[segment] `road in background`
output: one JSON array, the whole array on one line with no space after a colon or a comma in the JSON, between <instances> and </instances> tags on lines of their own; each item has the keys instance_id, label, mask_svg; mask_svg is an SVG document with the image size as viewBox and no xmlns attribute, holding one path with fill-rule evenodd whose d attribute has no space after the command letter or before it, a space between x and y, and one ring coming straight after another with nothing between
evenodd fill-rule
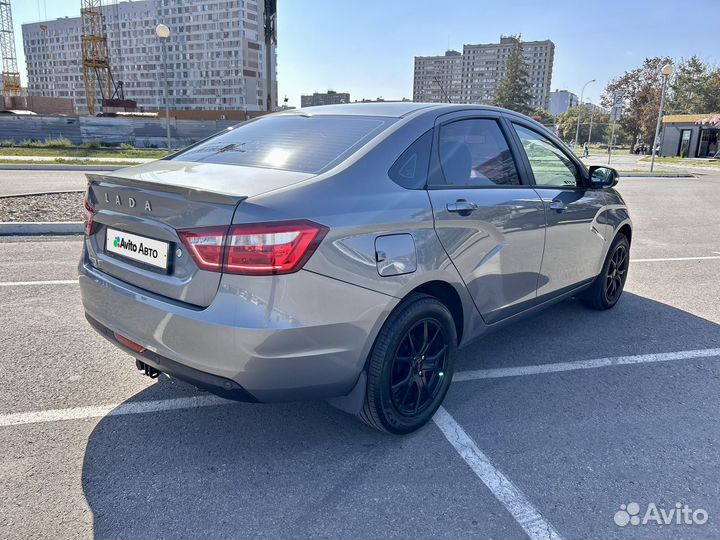
<instances>
[{"instance_id":1,"label":"road in background","mask_svg":"<svg viewBox=\"0 0 720 540\"><path fill-rule=\"evenodd\" d=\"M0 170L0 196L8 196L22 194L55 192L64 191L83 191L87 185L86 172L74 171L39 171L17 170Z\"/></svg>"}]
</instances>

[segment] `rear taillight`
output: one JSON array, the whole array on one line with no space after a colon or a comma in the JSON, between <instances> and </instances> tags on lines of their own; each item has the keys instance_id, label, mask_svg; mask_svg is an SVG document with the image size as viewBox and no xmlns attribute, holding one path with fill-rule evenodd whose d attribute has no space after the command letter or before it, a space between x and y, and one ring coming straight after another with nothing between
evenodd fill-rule
<instances>
[{"instance_id":1,"label":"rear taillight","mask_svg":"<svg viewBox=\"0 0 720 540\"><path fill-rule=\"evenodd\" d=\"M223 258L225 238L229 227L212 227L185 231L179 231L179 236L198 267L204 270L217 271L221 271Z\"/></svg>"},{"instance_id":2,"label":"rear taillight","mask_svg":"<svg viewBox=\"0 0 720 540\"><path fill-rule=\"evenodd\" d=\"M92 235L94 231L95 226L94 221L94 217L96 213L95 209L90 202L87 193L83 201L85 219L84 220L84 231L87 236Z\"/></svg>"},{"instance_id":3,"label":"rear taillight","mask_svg":"<svg viewBox=\"0 0 720 540\"><path fill-rule=\"evenodd\" d=\"M328 228L309 221L295 221L261 224L231 226L227 240L227 250L224 271L237 274L277 274L290 273L300 269L313 253L327 232Z\"/></svg>"},{"instance_id":4,"label":"rear taillight","mask_svg":"<svg viewBox=\"0 0 720 540\"><path fill-rule=\"evenodd\" d=\"M215 228L199 229L179 232L180 237L196 263L202 269L236 274L259 275L285 274L299 271L310 257L327 233L328 228L307 220L237 225L226 228Z\"/></svg>"}]
</instances>

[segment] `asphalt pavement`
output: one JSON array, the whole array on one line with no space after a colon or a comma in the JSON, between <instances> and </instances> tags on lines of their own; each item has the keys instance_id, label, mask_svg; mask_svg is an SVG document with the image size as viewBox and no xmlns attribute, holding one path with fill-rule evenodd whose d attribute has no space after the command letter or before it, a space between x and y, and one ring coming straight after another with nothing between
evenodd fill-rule
<instances>
[{"instance_id":1,"label":"asphalt pavement","mask_svg":"<svg viewBox=\"0 0 720 540\"><path fill-rule=\"evenodd\" d=\"M480 340L460 352L455 381L435 422L407 437L382 435L323 402L263 405L226 403L183 383L163 377L153 381L139 374L132 359L95 334L84 320L75 281L81 238L0 238L0 442L0 538L229 538L233 537L450 538L720 538L720 246L720 175L685 179L622 178L619 188L629 204L635 225L627 290L615 309L600 314L570 300ZM641 519L651 504L667 513L679 504L708 513L706 524L622 523L637 502Z\"/></svg>"},{"instance_id":2,"label":"asphalt pavement","mask_svg":"<svg viewBox=\"0 0 720 540\"><path fill-rule=\"evenodd\" d=\"M70 191L82 191L86 188L87 182L85 172L77 171L13 170L0 170L0 197L25 194Z\"/></svg>"}]
</instances>

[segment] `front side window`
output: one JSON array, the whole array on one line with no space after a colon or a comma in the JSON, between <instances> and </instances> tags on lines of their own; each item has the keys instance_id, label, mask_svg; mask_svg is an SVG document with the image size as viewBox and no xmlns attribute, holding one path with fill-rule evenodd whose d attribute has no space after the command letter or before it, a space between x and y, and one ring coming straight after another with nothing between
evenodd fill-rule
<instances>
[{"instance_id":1,"label":"front side window","mask_svg":"<svg viewBox=\"0 0 720 540\"><path fill-rule=\"evenodd\" d=\"M576 165L551 141L538 133L532 130L519 125L513 124L515 130L527 155L535 180L536 185L541 186L566 187L574 187L581 186L582 182Z\"/></svg>"},{"instance_id":2,"label":"front side window","mask_svg":"<svg viewBox=\"0 0 720 540\"><path fill-rule=\"evenodd\" d=\"M380 117L283 115L263 118L248 122L182 151L170 159L186 161L248 166L313 173L318 173L340 163L392 123L395 119Z\"/></svg>"},{"instance_id":3,"label":"front side window","mask_svg":"<svg viewBox=\"0 0 720 540\"><path fill-rule=\"evenodd\" d=\"M508 144L497 122L490 119L466 119L443 125L440 129L438 152L440 164L446 184L454 186L466 186L473 187L520 184L518 172Z\"/></svg>"}]
</instances>

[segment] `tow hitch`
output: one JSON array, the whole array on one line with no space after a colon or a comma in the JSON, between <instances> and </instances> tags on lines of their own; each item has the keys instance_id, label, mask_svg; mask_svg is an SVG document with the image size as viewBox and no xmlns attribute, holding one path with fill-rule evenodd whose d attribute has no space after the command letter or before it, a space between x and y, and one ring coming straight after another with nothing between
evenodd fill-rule
<instances>
[{"instance_id":1,"label":"tow hitch","mask_svg":"<svg viewBox=\"0 0 720 540\"><path fill-rule=\"evenodd\" d=\"M162 372L153 367L143 362L136 358L136 366L138 370L143 371L143 374L153 379L157 378Z\"/></svg>"}]
</instances>

